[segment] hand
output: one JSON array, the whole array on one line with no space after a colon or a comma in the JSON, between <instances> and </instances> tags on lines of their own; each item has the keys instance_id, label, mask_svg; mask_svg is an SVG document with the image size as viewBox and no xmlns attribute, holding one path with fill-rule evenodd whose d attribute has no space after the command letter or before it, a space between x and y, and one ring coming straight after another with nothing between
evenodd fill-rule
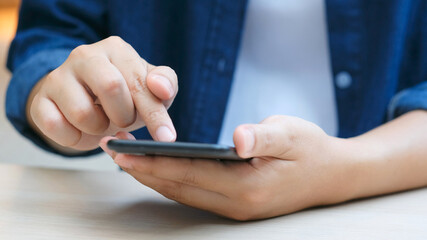
<instances>
[{"instance_id":1,"label":"hand","mask_svg":"<svg viewBox=\"0 0 427 240\"><path fill-rule=\"evenodd\" d=\"M99 140L105 136L114 134L119 131L131 131L146 126L155 140L166 141L174 141L176 137L176 132L167 111L177 93L178 87L176 74L171 68L163 66L153 66L140 57L136 51L119 37L111 37L91 45L82 45L73 50L66 61L39 82L32 92L27 105L27 117L31 125L48 138L61 145L79 150L90 150L98 147Z\"/></svg>"},{"instance_id":2,"label":"hand","mask_svg":"<svg viewBox=\"0 0 427 240\"><path fill-rule=\"evenodd\" d=\"M106 137L101 140L100 145L115 161L122 168L143 184L157 191L166 197L184 204L216 213L231 218L239 220L246 220L272 217L289 213L313 206L336 203L348 199L344 182L350 174L345 162L337 155L344 147L344 141L326 135L318 126L298 118L282 116L272 116L259 124L241 125L235 130L234 140L238 154L244 158L255 157L249 162L223 162L199 159L177 159L165 157L136 156L116 153L106 148L106 142L114 137ZM123 139L135 139L128 133L120 132L117 137Z\"/></svg>"}]
</instances>

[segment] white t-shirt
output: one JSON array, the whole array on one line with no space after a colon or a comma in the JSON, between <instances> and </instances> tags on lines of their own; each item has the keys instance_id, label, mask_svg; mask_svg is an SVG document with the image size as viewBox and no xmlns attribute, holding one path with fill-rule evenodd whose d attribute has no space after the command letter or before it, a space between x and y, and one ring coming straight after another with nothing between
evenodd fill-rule
<instances>
[{"instance_id":1,"label":"white t-shirt","mask_svg":"<svg viewBox=\"0 0 427 240\"><path fill-rule=\"evenodd\" d=\"M312 122L320 126L329 135L337 135L337 118L335 98L330 64L325 6L323 0L250 0L248 7L240 52L238 58L233 82L218 143L234 146L232 137L235 129L238 125L245 123L257 123L271 115L287 115L296 116Z\"/></svg>"}]
</instances>

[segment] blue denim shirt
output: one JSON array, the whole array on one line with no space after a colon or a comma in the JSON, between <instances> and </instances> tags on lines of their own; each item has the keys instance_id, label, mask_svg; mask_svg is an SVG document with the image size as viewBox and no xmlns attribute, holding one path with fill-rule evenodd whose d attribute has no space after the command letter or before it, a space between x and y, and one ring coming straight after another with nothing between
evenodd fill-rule
<instances>
[{"instance_id":1,"label":"blue denim shirt","mask_svg":"<svg viewBox=\"0 0 427 240\"><path fill-rule=\"evenodd\" d=\"M6 97L7 116L18 131L44 149L52 151L28 125L25 115L26 102L31 89L40 78L63 63L72 49L79 45L96 42L111 35L118 35L133 46L143 58L153 64L171 66L178 73L180 90L169 112L176 127L179 141L216 142L219 134L237 58L247 2L243 0L182 0L23 0L17 34L9 50L8 67L13 73ZM336 98L339 121L339 137L356 136L412 110L427 108L427 0L326 0L327 21L332 71L334 77ZM136 132L137 138L148 138L148 133L144 128Z\"/></svg>"}]
</instances>

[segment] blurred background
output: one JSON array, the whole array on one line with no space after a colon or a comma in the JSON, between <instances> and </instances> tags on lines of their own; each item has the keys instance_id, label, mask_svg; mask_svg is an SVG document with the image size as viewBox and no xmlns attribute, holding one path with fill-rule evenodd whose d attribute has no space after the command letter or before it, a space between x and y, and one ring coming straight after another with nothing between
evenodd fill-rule
<instances>
[{"instance_id":1,"label":"blurred background","mask_svg":"<svg viewBox=\"0 0 427 240\"><path fill-rule=\"evenodd\" d=\"M19 164L53 168L72 169L103 170L111 170L116 171L118 168L106 154L102 154L92 157L67 159L56 155L47 153L35 146L16 132L6 118L4 109L6 90L11 76L10 72L6 69L6 62L8 47L15 33L18 20L19 0L0 0L0 163L4 163Z\"/></svg>"}]
</instances>

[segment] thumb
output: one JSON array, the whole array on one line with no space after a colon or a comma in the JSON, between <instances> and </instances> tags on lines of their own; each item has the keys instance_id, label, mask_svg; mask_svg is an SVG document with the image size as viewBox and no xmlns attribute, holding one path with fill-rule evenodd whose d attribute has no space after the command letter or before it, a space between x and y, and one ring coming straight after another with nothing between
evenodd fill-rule
<instances>
[{"instance_id":1,"label":"thumb","mask_svg":"<svg viewBox=\"0 0 427 240\"><path fill-rule=\"evenodd\" d=\"M260 157L273 157L290 160L292 159L291 151L295 146L298 141L295 134L295 130L290 127L285 117L271 117L258 124L244 124L237 127L234 133L234 141L238 155L243 158Z\"/></svg>"}]
</instances>

